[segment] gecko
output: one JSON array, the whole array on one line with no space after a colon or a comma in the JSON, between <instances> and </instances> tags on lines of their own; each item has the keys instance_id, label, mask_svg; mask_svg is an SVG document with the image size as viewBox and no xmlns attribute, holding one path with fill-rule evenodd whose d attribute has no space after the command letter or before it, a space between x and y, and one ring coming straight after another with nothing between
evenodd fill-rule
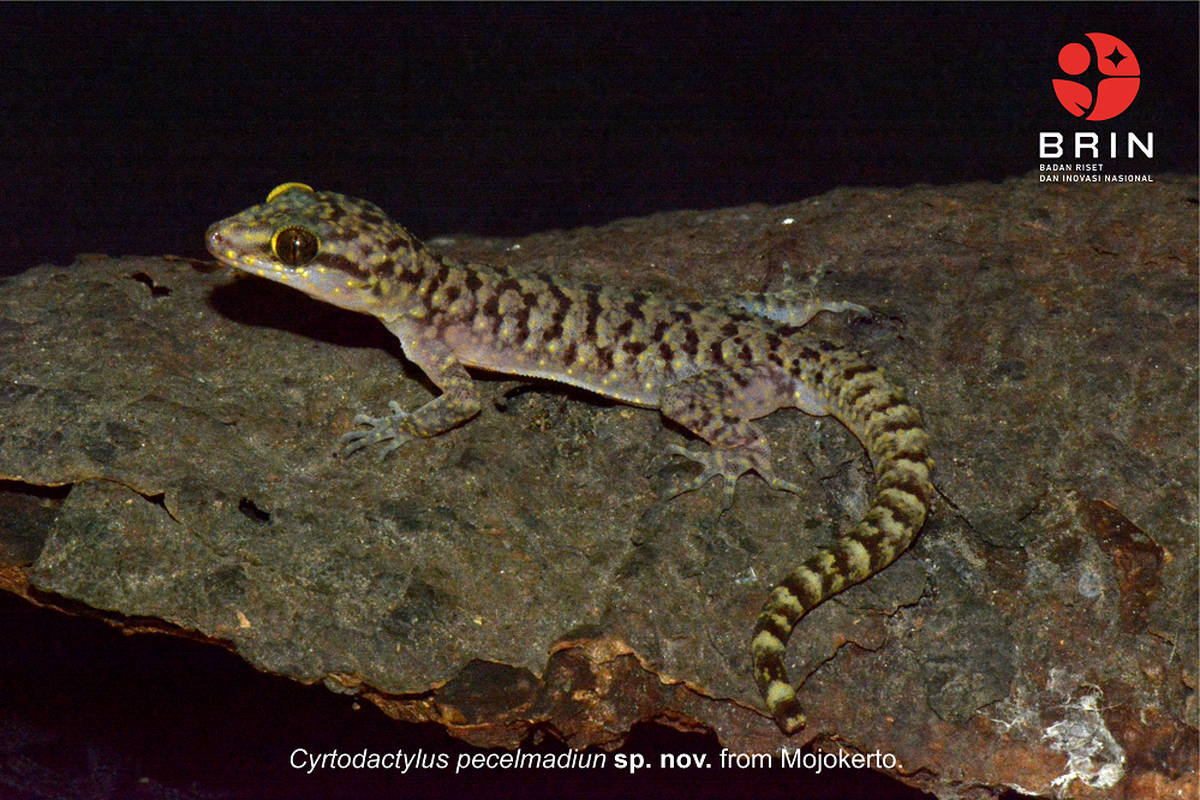
<instances>
[{"instance_id":1,"label":"gecko","mask_svg":"<svg viewBox=\"0 0 1200 800\"><path fill-rule=\"evenodd\" d=\"M841 421L864 446L874 468L875 486L866 515L780 580L768 595L753 630L750 647L754 677L767 709L785 735L801 730L807 721L785 668L786 645L800 618L826 599L882 570L906 550L924 525L934 497L929 439L918 410L906 401L904 393L858 353L804 332L804 325L818 312L862 309L849 302L799 301L792 293L745 295L723 303L676 302L651 293L568 283L550 276L462 262L434 253L372 203L287 182L271 191L264 202L208 227L206 247L223 264L300 290L318 300L377 317L399 339L405 356L430 378L441 394L410 413L392 401L385 416L358 415L339 443L343 456L378 445L381 457L412 440L439 435L473 418L481 410L481 396L466 367L569 384L626 404L655 409L709 445L704 451L673 445L669 451L700 463L700 474L674 488L666 499L698 489L714 477L723 480L727 510L740 476L753 471L775 489L798 493L800 488L776 475L769 443L754 421L786 406Z\"/></svg>"}]
</instances>

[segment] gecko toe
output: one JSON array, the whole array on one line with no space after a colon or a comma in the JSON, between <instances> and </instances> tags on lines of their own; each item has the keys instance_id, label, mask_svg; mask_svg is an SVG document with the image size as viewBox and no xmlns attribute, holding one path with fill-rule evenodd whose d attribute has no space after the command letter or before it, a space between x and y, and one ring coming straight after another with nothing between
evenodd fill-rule
<instances>
[{"instance_id":1,"label":"gecko toe","mask_svg":"<svg viewBox=\"0 0 1200 800\"><path fill-rule=\"evenodd\" d=\"M359 451L385 441L388 443L381 449L378 458L382 460L393 451L414 437L409 425L410 414L402 410L396 402L392 401L388 404L393 414L382 417L373 417L363 414L356 415L354 425L368 426L368 429L351 431L340 437L338 441L341 448L341 457L348 457Z\"/></svg>"},{"instance_id":2,"label":"gecko toe","mask_svg":"<svg viewBox=\"0 0 1200 800\"><path fill-rule=\"evenodd\" d=\"M676 445L668 445L668 452L684 457L700 464L703 470L697 477L674 488L664 499L668 499L698 489L714 477L724 478L724 492L723 509L727 510L732 506L738 479L747 472L756 472L774 489L802 495L802 489L797 485L776 477L767 463L767 454L753 448L740 448L727 450L717 449L701 452L692 450Z\"/></svg>"}]
</instances>

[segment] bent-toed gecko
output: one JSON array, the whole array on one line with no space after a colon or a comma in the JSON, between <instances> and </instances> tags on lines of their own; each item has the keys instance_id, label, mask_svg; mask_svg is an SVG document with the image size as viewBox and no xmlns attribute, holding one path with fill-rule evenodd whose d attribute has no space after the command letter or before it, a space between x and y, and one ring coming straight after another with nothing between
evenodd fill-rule
<instances>
[{"instance_id":1,"label":"bent-toed gecko","mask_svg":"<svg viewBox=\"0 0 1200 800\"><path fill-rule=\"evenodd\" d=\"M906 549L923 526L932 501L932 461L919 412L905 401L904 394L858 354L805 334L802 328L818 311L857 309L850 303L799 303L783 295L752 295L721 305L675 302L647 293L571 284L546 276L458 262L433 254L373 204L291 182L275 188L264 203L210 226L206 235L209 252L231 267L294 287L319 300L378 317L400 341L406 356L426 373L443 393L411 413L391 402L389 416L355 418L360 428L341 437L344 455L384 442L382 455L414 438L438 435L478 414L480 396L465 366L571 384L632 405L654 408L712 445L706 450L671 449L702 464L701 474L670 495L696 490L714 476L723 479L728 508L739 476L753 470L775 489L797 492L798 488L775 475L768 443L753 420L786 406L839 419L864 444L875 469L876 488L869 510L859 522L791 572L771 592L756 623L751 645L755 678L768 708L785 734L799 730L806 722L784 667L787 640L800 618L827 598L885 568Z\"/></svg>"}]
</instances>

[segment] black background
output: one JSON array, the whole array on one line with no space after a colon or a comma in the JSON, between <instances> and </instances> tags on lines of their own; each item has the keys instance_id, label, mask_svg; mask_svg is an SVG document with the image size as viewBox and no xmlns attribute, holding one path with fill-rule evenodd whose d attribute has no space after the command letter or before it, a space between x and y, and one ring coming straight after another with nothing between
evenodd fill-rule
<instances>
[{"instance_id":1,"label":"black background","mask_svg":"<svg viewBox=\"0 0 1200 800\"><path fill-rule=\"evenodd\" d=\"M668 210L796 201L838 186L997 181L1036 169L1038 130L1155 133L1155 155L1129 171L1197 173L1197 5L1185 3L1077 5L371 5L7 5L0 16L0 275L45 262L68 264L78 252L206 257L201 236L208 223L261 201L274 185L291 179L373 200L422 237L453 233L510 236ZM101 623L69 619L0 594L0 798L437 796L435 792L525 797L582 794L622 796L649 783L662 796L880 797L903 791L871 774L809 775L721 772L628 780L606 773L446 776L342 773L305 777L285 766L291 749L465 751L439 730L398 726L349 698L257 674L234 656L163 637L124 637ZM1139 56L1143 84L1132 108L1112 121L1085 124L1066 113L1052 94L1059 48L1093 30L1117 35ZM636 733L630 752L720 752L714 738L676 734L651 725Z\"/></svg>"},{"instance_id":2,"label":"black background","mask_svg":"<svg viewBox=\"0 0 1200 800\"><path fill-rule=\"evenodd\" d=\"M996 181L1037 169L1036 134L1040 130L1155 133L1155 158L1137 171L1197 172L1197 15L1192 3L1172 5L556 5L31 5L0 8L0 208L0 267L12 272L45 261L68 264L76 253L204 255L202 232L209 223L259 201L278 183L294 180L372 200L424 239L439 234L515 235L667 210L795 201L840 186ZM1138 56L1144 80L1132 108L1113 120L1086 124L1064 112L1051 90L1060 47L1095 29L1122 37Z\"/></svg>"}]
</instances>

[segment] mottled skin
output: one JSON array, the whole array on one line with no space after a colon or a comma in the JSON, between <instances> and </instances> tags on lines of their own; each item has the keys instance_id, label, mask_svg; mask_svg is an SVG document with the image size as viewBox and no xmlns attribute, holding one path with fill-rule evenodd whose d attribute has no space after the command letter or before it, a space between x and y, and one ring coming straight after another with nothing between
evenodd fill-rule
<instances>
[{"instance_id":1,"label":"mottled skin","mask_svg":"<svg viewBox=\"0 0 1200 800\"><path fill-rule=\"evenodd\" d=\"M389 416L355 418L362 429L341 437L345 455L384 441L383 455L413 438L435 436L477 415L482 401L466 366L572 384L633 405L655 408L713 446L702 452L671 448L703 465L702 473L674 493L695 490L714 476L724 479L727 507L739 476L753 470L776 489L796 491L796 487L775 476L769 446L753 420L786 406L840 419L866 447L876 471L876 493L864 518L782 580L772 591L756 624L751 646L755 677L768 708L785 734L801 729L805 720L783 666L787 640L799 619L819 603L887 566L907 548L923 525L932 500L931 461L919 412L905 402L903 393L855 353L804 334L801 327L818 311L857 308L849 303L801 304L789 295L753 296L719 305L674 302L650 294L563 283L554 278L456 262L433 254L373 204L291 183L275 188L264 203L211 226L206 234L209 251L226 265L300 289L316 299L378 317L399 339L406 355L441 389L441 395L410 413L391 402Z\"/></svg>"}]
</instances>

